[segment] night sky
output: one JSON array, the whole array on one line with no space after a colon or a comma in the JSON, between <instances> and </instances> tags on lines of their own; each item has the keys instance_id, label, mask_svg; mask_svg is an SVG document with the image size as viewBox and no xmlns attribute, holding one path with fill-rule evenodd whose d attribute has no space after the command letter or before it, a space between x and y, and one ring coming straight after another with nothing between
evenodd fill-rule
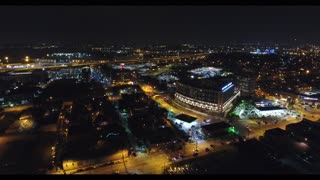
<instances>
[{"instance_id":1,"label":"night sky","mask_svg":"<svg viewBox=\"0 0 320 180\"><path fill-rule=\"evenodd\" d=\"M0 9L0 43L29 43L50 41L53 42L104 42L113 43L124 42L147 43L153 42L176 43L192 42L213 43L225 43L238 41L245 42L255 41L266 42L291 42L295 37L298 41L305 42L318 42L320 39L320 7L298 6L209 6L97 6L8 6L2 6Z\"/></svg>"}]
</instances>

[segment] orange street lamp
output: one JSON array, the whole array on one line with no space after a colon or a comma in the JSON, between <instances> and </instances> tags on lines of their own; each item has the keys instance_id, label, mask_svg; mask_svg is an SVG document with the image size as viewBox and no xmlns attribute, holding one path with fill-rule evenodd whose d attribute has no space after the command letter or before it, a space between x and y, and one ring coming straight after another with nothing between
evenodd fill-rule
<instances>
[{"instance_id":1,"label":"orange street lamp","mask_svg":"<svg viewBox=\"0 0 320 180\"><path fill-rule=\"evenodd\" d=\"M29 62L29 56L26 56L25 58L25 62Z\"/></svg>"}]
</instances>

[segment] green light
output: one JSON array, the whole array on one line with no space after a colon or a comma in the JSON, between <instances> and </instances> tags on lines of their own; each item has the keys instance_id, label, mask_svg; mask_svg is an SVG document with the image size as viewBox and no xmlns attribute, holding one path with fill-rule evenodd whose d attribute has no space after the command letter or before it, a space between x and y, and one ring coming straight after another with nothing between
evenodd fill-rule
<instances>
[{"instance_id":1,"label":"green light","mask_svg":"<svg viewBox=\"0 0 320 180\"><path fill-rule=\"evenodd\" d=\"M239 134L239 131L236 130L235 127L229 127L228 129L228 133L235 134Z\"/></svg>"},{"instance_id":2,"label":"green light","mask_svg":"<svg viewBox=\"0 0 320 180\"><path fill-rule=\"evenodd\" d=\"M174 115L173 108L170 108L168 114L169 117L173 117Z\"/></svg>"},{"instance_id":3,"label":"green light","mask_svg":"<svg viewBox=\"0 0 320 180\"><path fill-rule=\"evenodd\" d=\"M228 129L228 133L234 133L232 134L236 133L235 128L233 127L229 127Z\"/></svg>"}]
</instances>

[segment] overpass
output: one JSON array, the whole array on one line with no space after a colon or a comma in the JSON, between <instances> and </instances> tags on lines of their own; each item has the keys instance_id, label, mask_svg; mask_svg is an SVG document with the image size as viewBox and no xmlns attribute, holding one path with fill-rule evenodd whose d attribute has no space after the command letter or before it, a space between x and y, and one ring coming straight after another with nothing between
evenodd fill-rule
<instances>
[{"instance_id":1,"label":"overpass","mask_svg":"<svg viewBox=\"0 0 320 180\"><path fill-rule=\"evenodd\" d=\"M7 68L8 65L14 65L12 64L6 64L1 66L0 69L0 73L4 72L17 71L33 70L44 69L49 70L47 69L53 70L67 68L90 66L95 66L99 65L108 64L112 65L122 63L131 64L148 63L155 62L153 63L168 62L181 62L183 58L184 59L190 58L195 59L204 58L210 53L200 53L196 54L190 54L178 56L174 56L158 58L147 59L143 60L133 59L125 59L107 60L97 60L96 62L76 63L63 64L50 66L39 66L33 67L13 68Z\"/></svg>"}]
</instances>

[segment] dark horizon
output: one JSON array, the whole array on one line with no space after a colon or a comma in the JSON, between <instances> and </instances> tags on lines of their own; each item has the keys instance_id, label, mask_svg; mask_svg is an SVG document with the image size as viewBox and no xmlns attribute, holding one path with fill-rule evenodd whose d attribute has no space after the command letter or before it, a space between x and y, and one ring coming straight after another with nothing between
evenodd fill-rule
<instances>
[{"instance_id":1,"label":"dark horizon","mask_svg":"<svg viewBox=\"0 0 320 180\"><path fill-rule=\"evenodd\" d=\"M317 19L320 15L320 7L302 6L2 6L0 9L0 14L3 18L1 22L2 27L0 31L1 44L51 42L72 43L76 42L85 43L124 43L131 42L136 44L159 43L164 43L173 44L190 42L195 43L218 44L241 42L260 42L283 43L316 43L320 41L319 35L320 29Z\"/></svg>"}]
</instances>

